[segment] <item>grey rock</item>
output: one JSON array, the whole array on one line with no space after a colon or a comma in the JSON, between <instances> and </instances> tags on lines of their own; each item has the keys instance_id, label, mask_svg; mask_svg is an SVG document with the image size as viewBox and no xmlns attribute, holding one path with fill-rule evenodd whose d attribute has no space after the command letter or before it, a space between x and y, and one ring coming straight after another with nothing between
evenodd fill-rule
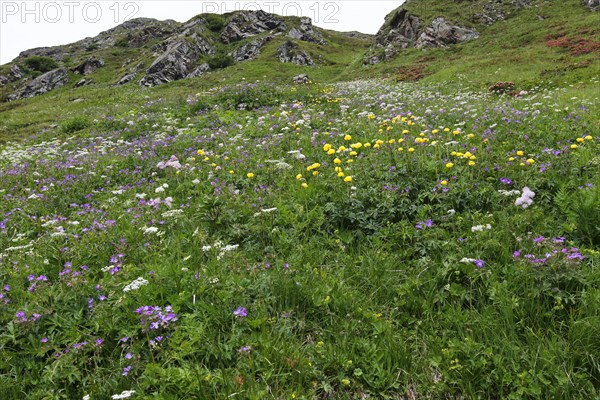
<instances>
[{"instance_id":1,"label":"grey rock","mask_svg":"<svg viewBox=\"0 0 600 400\"><path fill-rule=\"evenodd\" d=\"M241 62L254 59L260 55L262 47L274 37L272 36L267 36L255 39L244 45L235 50L230 54L236 62Z\"/></svg>"},{"instance_id":2,"label":"grey rock","mask_svg":"<svg viewBox=\"0 0 600 400\"><path fill-rule=\"evenodd\" d=\"M91 82L85 79L82 79L74 85L74 88L77 88L85 85L90 83Z\"/></svg>"},{"instance_id":3,"label":"grey rock","mask_svg":"<svg viewBox=\"0 0 600 400\"><path fill-rule=\"evenodd\" d=\"M116 84L118 86L126 84L130 82L134 79L137 74L134 72L124 75Z\"/></svg>"},{"instance_id":4,"label":"grey rock","mask_svg":"<svg viewBox=\"0 0 600 400\"><path fill-rule=\"evenodd\" d=\"M187 38L182 38L174 43L160 56L155 60L148 70L146 75L139 81L140 85L150 87L185 78L191 73L195 63L202 54L212 54L214 50L210 47L206 41L197 35L192 37L191 43Z\"/></svg>"},{"instance_id":5,"label":"grey rock","mask_svg":"<svg viewBox=\"0 0 600 400\"><path fill-rule=\"evenodd\" d=\"M202 75L206 72L210 70L210 68L209 64L205 63L204 63L199 66L195 68L192 72L187 75L186 78L191 78L198 77Z\"/></svg>"},{"instance_id":6,"label":"grey rock","mask_svg":"<svg viewBox=\"0 0 600 400\"><path fill-rule=\"evenodd\" d=\"M59 68L45 73L36 78L19 91L8 96L8 100L12 100L32 97L46 93L54 89L62 86L68 81L67 70L64 68Z\"/></svg>"},{"instance_id":7,"label":"grey rock","mask_svg":"<svg viewBox=\"0 0 600 400\"><path fill-rule=\"evenodd\" d=\"M105 65L105 62L101 59L89 58L81 64L72 69L73 72L84 75L89 75L96 71L96 69L101 67Z\"/></svg>"},{"instance_id":8,"label":"grey rock","mask_svg":"<svg viewBox=\"0 0 600 400\"><path fill-rule=\"evenodd\" d=\"M431 25L422 32L415 44L415 48L434 47L447 47L448 45L460 43L479 38L479 34L477 31L457 26L451 25L446 19L439 17L434 20Z\"/></svg>"},{"instance_id":9,"label":"grey rock","mask_svg":"<svg viewBox=\"0 0 600 400\"><path fill-rule=\"evenodd\" d=\"M15 63L12 67L11 65L11 72L10 74L13 78L13 80L17 80L23 78L24 74L25 74L23 70L16 64Z\"/></svg>"},{"instance_id":10,"label":"grey rock","mask_svg":"<svg viewBox=\"0 0 600 400\"><path fill-rule=\"evenodd\" d=\"M293 77L293 83L298 84L305 84L309 83L310 80L308 75L306 74L301 74Z\"/></svg>"},{"instance_id":11,"label":"grey rock","mask_svg":"<svg viewBox=\"0 0 600 400\"><path fill-rule=\"evenodd\" d=\"M299 46L291 41L287 41L287 42L280 46L277 51L277 57L280 62L287 63L293 63L298 65L307 66L315 66L314 62L310 56L306 51L299 49Z\"/></svg>"},{"instance_id":12,"label":"grey rock","mask_svg":"<svg viewBox=\"0 0 600 400\"><path fill-rule=\"evenodd\" d=\"M300 20L301 24L298 28L294 27L288 32L287 36L294 39L316 43L322 45L326 43L322 35L314 29L311 18L306 17L302 17Z\"/></svg>"},{"instance_id":13,"label":"grey rock","mask_svg":"<svg viewBox=\"0 0 600 400\"><path fill-rule=\"evenodd\" d=\"M591 11L596 11L600 9L600 0L583 0L584 5Z\"/></svg>"},{"instance_id":14,"label":"grey rock","mask_svg":"<svg viewBox=\"0 0 600 400\"><path fill-rule=\"evenodd\" d=\"M4 75L0 75L0 86L3 86L9 83L10 83L10 81L8 77Z\"/></svg>"},{"instance_id":15,"label":"grey rock","mask_svg":"<svg viewBox=\"0 0 600 400\"><path fill-rule=\"evenodd\" d=\"M256 11L240 11L234 14L223 30L220 36L221 41L228 44L269 31L282 31L286 29L285 23L274 15L260 10Z\"/></svg>"}]
</instances>

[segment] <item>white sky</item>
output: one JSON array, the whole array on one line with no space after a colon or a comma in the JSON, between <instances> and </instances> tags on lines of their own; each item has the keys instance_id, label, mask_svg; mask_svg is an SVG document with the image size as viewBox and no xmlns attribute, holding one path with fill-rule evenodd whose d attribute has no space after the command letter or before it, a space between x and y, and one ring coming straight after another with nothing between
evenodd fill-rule
<instances>
[{"instance_id":1,"label":"white sky","mask_svg":"<svg viewBox=\"0 0 600 400\"><path fill-rule=\"evenodd\" d=\"M388 13L402 4L405 0L367 1L341 0L337 1L306 0L286 1L267 0L249 1L237 0L233 1L225 0L206 1L194 0L144 0L140 1L114 0L79 1L73 0L37 1L31 0L0 0L0 65L10 62L22 51L32 48L68 44L88 37L92 37L121 23L128 19L140 17L148 17L161 20L170 19L183 22L202 12L222 13L242 9L261 9L281 15L303 15L313 18L313 24L326 29L341 31L358 31L366 33L376 33Z\"/></svg>"}]
</instances>

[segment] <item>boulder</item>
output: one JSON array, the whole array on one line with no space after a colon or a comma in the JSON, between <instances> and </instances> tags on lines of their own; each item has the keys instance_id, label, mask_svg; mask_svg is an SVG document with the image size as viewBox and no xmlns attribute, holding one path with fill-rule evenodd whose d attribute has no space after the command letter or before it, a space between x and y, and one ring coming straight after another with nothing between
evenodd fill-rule
<instances>
[{"instance_id":1,"label":"boulder","mask_svg":"<svg viewBox=\"0 0 600 400\"><path fill-rule=\"evenodd\" d=\"M591 11L596 11L600 9L600 0L583 0L584 5Z\"/></svg>"},{"instance_id":2,"label":"boulder","mask_svg":"<svg viewBox=\"0 0 600 400\"><path fill-rule=\"evenodd\" d=\"M309 83L310 80L308 75L306 74L301 74L293 77L293 83L296 84L305 84Z\"/></svg>"},{"instance_id":3,"label":"boulder","mask_svg":"<svg viewBox=\"0 0 600 400\"><path fill-rule=\"evenodd\" d=\"M8 96L8 100L12 100L32 97L46 93L54 89L62 86L68 81L67 70L64 68L59 68L45 73L36 78L18 91Z\"/></svg>"},{"instance_id":4,"label":"boulder","mask_svg":"<svg viewBox=\"0 0 600 400\"><path fill-rule=\"evenodd\" d=\"M7 84L23 78L24 74L24 73L21 69L17 64L15 64L11 66L10 71L11 72L6 75L4 75L0 76L0 85L3 86Z\"/></svg>"},{"instance_id":5,"label":"boulder","mask_svg":"<svg viewBox=\"0 0 600 400\"><path fill-rule=\"evenodd\" d=\"M431 25L426 28L421 34L415 44L415 48L434 47L443 48L448 46L448 45L460 43L479 38L479 34L477 31L453 25L450 24L446 19L439 17L434 20Z\"/></svg>"},{"instance_id":6,"label":"boulder","mask_svg":"<svg viewBox=\"0 0 600 400\"><path fill-rule=\"evenodd\" d=\"M230 54L236 62L240 62L254 59L260 55L262 47L274 37L271 36L264 37L255 39L248 43L242 46L235 50Z\"/></svg>"},{"instance_id":7,"label":"boulder","mask_svg":"<svg viewBox=\"0 0 600 400\"><path fill-rule=\"evenodd\" d=\"M300 20L300 25L298 28L294 27L288 32L287 36L293 39L311 42L323 45L326 43L322 35L318 32L314 30L311 19L307 17L302 17Z\"/></svg>"},{"instance_id":8,"label":"boulder","mask_svg":"<svg viewBox=\"0 0 600 400\"><path fill-rule=\"evenodd\" d=\"M104 61L101 59L89 58L81 64L72 69L73 72L84 75L89 75L96 71L96 69L101 67L105 65Z\"/></svg>"},{"instance_id":9,"label":"boulder","mask_svg":"<svg viewBox=\"0 0 600 400\"><path fill-rule=\"evenodd\" d=\"M228 44L250 37L254 36L267 31L282 31L286 29L285 23L274 15L260 10L256 11L240 11L234 14L223 30L220 36L221 41Z\"/></svg>"},{"instance_id":10,"label":"boulder","mask_svg":"<svg viewBox=\"0 0 600 400\"><path fill-rule=\"evenodd\" d=\"M307 66L313 66L315 65L312 59L309 54L305 51L300 49L298 45L291 41L287 41L277 49L277 57L280 62L287 63L293 63L298 65Z\"/></svg>"},{"instance_id":11,"label":"boulder","mask_svg":"<svg viewBox=\"0 0 600 400\"><path fill-rule=\"evenodd\" d=\"M134 72L126 74L115 84L118 86L126 84L133 80L137 74Z\"/></svg>"}]
</instances>

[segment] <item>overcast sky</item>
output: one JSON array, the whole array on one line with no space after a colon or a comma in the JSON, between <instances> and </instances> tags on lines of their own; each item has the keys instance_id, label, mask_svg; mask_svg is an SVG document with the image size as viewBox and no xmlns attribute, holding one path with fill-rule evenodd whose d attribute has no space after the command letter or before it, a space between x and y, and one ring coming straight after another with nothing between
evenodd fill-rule
<instances>
[{"instance_id":1,"label":"overcast sky","mask_svg":"<svg viewBox=\"0 0 600 400\"><path fill-rule=\"evenodd\" d=\"M120 0L108 0L86 1L65 0L47 1L0 0L0 64L4 64L14 59L21 51L36 47L52 46L71 43L87 37L92 37L123 22L128 19L140 17L149 17L161 20L170 19L183 22L202 12L222 13L242 9L261 9L281 15L303 15L313 18L313 24L323 28L341 31L358 31L366 33L376 33L383 22L385 15L402 4L405 0L387 1L356 1L352 0L332 1L307 0L287 1L266 0L262 1L233 1L223 0L209 1L189 0L185 1L153 0L134 1Z\"/></svg>"}]
</instances>

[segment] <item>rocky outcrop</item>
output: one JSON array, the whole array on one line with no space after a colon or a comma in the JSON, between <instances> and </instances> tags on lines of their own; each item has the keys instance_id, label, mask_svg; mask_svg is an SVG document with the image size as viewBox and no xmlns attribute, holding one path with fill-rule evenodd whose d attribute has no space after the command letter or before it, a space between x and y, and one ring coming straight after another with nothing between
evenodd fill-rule
<instances>
[{"instance_id":1,"label":"rocky outcrop","mask_svg":"<svg viewBox=\"0 0 600 400\"><path fill-rule=\"evenodd\" d=\"M15 64L11 66L10 72L6 75L0 75L0 86L7 85L5 84L11 83L23 78L24 74L25 74L23 70L16 64Z\"/></svg>"},{"instance_id":2,"label":"rocky outcrop","mask_svg":"<svg viewBox=\"0 0 600 400\"><path fill-rule=\"evenodd\" d=\"M429 26L421 33L414 46L417 48L432 47L444 48L450 45L464 42L479 38L479 33L474 30L451 25L446 19L440 17L435 19L430 26Z\"/></svg>"},{"instance_id":3,"label":"rocky outcrop","mask_svg":"<svg viewBox=\"0 0 600 400\"><path fill-rule=\"evenodd\" d=\"M298 28L294 27L288 32L287 36L294 39L311 42L323 45L326 43L322 35L314 29L311 18L306 17L302 17L300 20L300 25Z\"/></svg>"},{"instance_id":4,"label":"rocky outcrop","mask_svg":"<svg viewBox=\"0 0 600 400\"><path fill-rule=\"evenodd\" d=\"M408 10L400 8L387 15L384 24L376 35L374 44L365 59L363 64L375 64L393 58L402 50L408 48L444 47L478 38L480 34L473 30L450 24L446 19L441 17L434 19L430 25L423 27L420 18L414 15L410 14Z\"/></svg>"},{"instance_id":5,"label":"rocky outcrop","mask_svg":"<svg viewBox=\"0 0 600 400\"><path fill-rule=\"evenodd\" d=\"M291 41L287 41L287 42L280 46L277 51L277 57L280 62L287 63L293 63L298 65L307 66L315 66L314 62L310 56L306 51L300 49L298 45Z\"/></svg>"},{"instance_id":6,"label":"rocky outcrop","mask_svg":"<svg viewBox=\"0 0 600 400\"><path fill-rule=\"evenodd\" d=\"M274 37L271 36L267 36L265 37L257 38L242 46L235 50L230 54L235 62L241 62L254 59L260 55L262 47Z\"/></svg>"},{"instance_id":7,"label":"rocky outcrop","mask_svg":"<svg viewBox=\"0 0 600 400\"><path fill-rule=\"evenodd\" d=\"M166 52L156 59L147 71L147 75L140 80L140 85L150 87L185 78L192 71L192 67L198 59L202 52L198 47L189 43L185 40L181 40L176 42L167 49Z\"/></svg>"},{"instance_id":8,"label":"rocky outcrop","mask_svg":"<svg viewBox=\"0 0 600 400\"><path fill-rule=\"evenodd\" d=\"M32 97L46 93L54 89L62 86L68 81L67 70L64 68L60 68L45 73L36 78L19 91L8 96L8 100L12 100Z\"/></svg>"},{"instance_id":9,"label":"rocky outcrop","mask_svg":"<svg viewBox=\"0 0 600 400\"><path fill-rule=\"evenodd\" d=\"M206 72L210 70L210 67L208 63L203 63L194 69L191 73L186 76L186 78L191 78L198 77L202 75Z\"/></svg>"},{"instance_id":10,"label":"rocky outcrop","mask_svg":"<svg viewBox=\"0 0 600 400\"><path fill-rule=\"evenodd\" d=\"M258 11L240 11L234 14L223 30L220 36L221 41L228 44L269 31L280 32L286 29L285 23L274 15L260 10Z\"/></svg>"},{"instance_id":11,"label":"rocky outcrop","mask_svg":"<svg viewBox=\"0 0 600 400\"><path fill-rule=\"evenodd\" d=\"M83 63L72 69L73 72L83 75L87 75L91 74L96 71L96 69L101 67L105 65L104 60L100 59L93 58L89 58L83 62Z\"/></svg>"},{"instance_id":12,"label":"rocky outcrop","mask_svg":"<svg viewBox=\"0 0 600 400\"><path fill-rule=\"evenodd\" d=\"M600 9L600 0L583 0L584 5L591 11L596 11Z\"/></svg>"}]
</instances>

